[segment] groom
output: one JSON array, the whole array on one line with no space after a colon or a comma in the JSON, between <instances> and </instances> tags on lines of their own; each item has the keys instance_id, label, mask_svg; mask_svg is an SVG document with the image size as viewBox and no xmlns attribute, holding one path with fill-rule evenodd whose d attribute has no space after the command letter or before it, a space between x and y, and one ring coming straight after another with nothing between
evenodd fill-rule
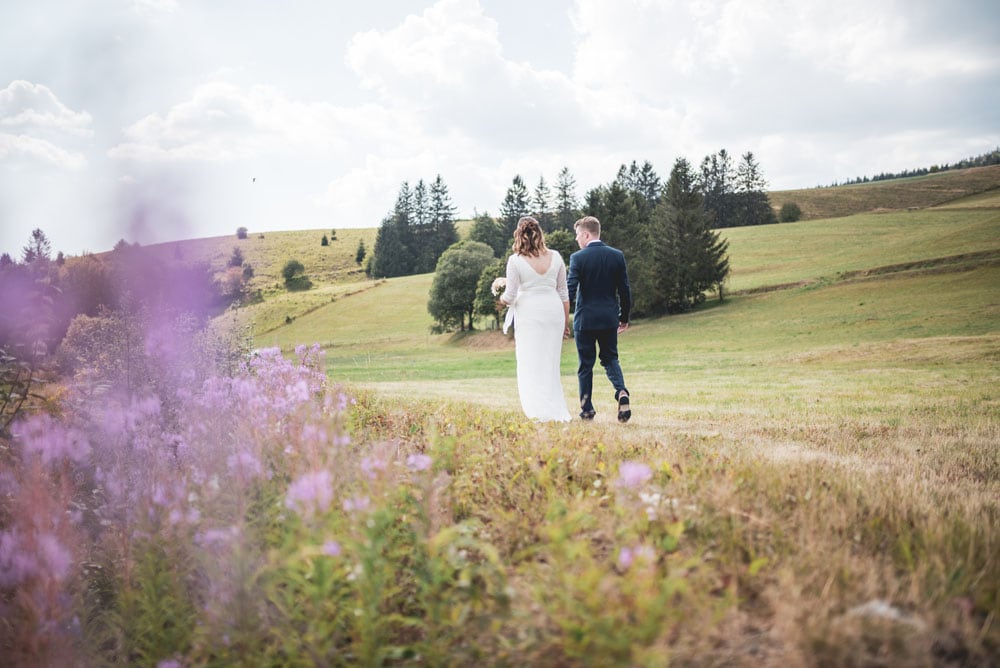
<instances>
[{"instance_id":1,"label":"groom","mask_svg":"<svg viewBox=\"0 0 1000 668\"><path fill-rule=\"evenodd\" d=\"M580 417L585 420L592 420L596 413L592 401L593 366L599 354L600 361L615 391L619 422L627 422L631 416L628 391L625 386L618 358L617 336L628 328L631 295L625 259L622 252L600 241L600 222L596 217L587 216L575 222L576 240L581 249L571 255L567 280L570 304L575 304L574 331L579 360L578 377L581 410Z\"/></svg>"}]
</instances>

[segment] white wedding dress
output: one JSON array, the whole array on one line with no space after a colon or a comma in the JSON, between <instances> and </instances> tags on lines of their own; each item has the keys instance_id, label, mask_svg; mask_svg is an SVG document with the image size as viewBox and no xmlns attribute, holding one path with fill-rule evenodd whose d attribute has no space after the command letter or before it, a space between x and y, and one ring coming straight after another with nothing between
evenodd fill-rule
<instances>
[{"instance_id":1,"label":"white wedding dress","mask_svg":"<svg viewBox=\"0 0 1000 668\"><path fill-rule=\"evenodd\" d=\"M514 254L508 260L506 271L507 285L501 299L510 305L504 328L505 333L513 319L514 325L518 390L523 411L529 419L541 421L571 421L560 379L560 367L565 319L563 302L568 300L565 265L559 253L550 250L551 261L545 273L538 273L522 255Z\"/></svg>"}]
</instances>

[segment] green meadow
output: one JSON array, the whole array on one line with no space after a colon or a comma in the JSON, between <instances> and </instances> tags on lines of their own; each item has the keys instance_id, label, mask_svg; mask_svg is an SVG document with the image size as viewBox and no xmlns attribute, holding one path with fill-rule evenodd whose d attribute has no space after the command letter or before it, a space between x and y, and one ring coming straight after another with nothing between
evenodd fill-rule
<instances>
[{"instance_id":1,"label":"green meadow","mask_svg":"<svg viewBox=\"0 0 1000 668\"><path fill-rule=\"evenodd\" d=\"M511 610L479 638L495 665L994 665L1000 658L1000 217L996 169L985 186L979 170L963 182L951 173L898 183L819 189L819 200L842 195L851 214L770 226L725 230L733 271L723 296L686 315L637 319L620 340L621 361L633 399L633 420L617 425L609 384L594 422L536 426L521 419L515 380L513 341L482 320L473 332L433 334L426 306L431 274L375 282L350 274L302 294L270 290L263 302L224 317L252 327L257 347L321 344L329 378L358 397L354 427L364 441L431 454L450 480L451 522L474 522L497 555L509 584ZM612 487L620 465L637 460L654 470L655 503L642 496L651 523L630 524ZM619 541L637 537L655 552L655 574L640 595L621 577ZM576 405L575 350L566 340L562 358L563 386L570 406Z\"/></svg>"}]
</instances>

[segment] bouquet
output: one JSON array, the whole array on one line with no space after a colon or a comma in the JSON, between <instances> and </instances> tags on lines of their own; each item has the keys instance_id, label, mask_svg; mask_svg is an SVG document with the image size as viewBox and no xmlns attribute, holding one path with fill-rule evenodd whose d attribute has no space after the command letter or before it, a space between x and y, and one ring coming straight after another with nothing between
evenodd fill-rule
<instances>
[{"instance_id":1,"label":"bouquet","mask_svg":"<svg viewBox=\"0 0 1000 668\"><path fill-rule=\"evenodd\" d=\"M506 287L506 277L497 277L493 282L491 286L491 291L494 297L499 298L501 294L505 291Z\"/></svg>"}]
</instances>

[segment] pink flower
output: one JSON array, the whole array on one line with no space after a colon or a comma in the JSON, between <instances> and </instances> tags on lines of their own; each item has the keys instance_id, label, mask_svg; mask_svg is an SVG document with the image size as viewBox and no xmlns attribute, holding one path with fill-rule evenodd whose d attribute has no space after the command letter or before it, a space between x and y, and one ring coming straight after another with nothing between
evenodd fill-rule
<instances>
[{"instance_id":1,"label":"pink flower","mask_svg":"<svg viewBox=\"0 0 1000 668\"><path fill-rule=\"evenodd\" d=\"M634 489L641 486L652 478L652 471L648 466L639 462L627 461L621 464L619 468L619 476L617 482L618 486L630 489Z\"/></svg>"}]
</instances>

